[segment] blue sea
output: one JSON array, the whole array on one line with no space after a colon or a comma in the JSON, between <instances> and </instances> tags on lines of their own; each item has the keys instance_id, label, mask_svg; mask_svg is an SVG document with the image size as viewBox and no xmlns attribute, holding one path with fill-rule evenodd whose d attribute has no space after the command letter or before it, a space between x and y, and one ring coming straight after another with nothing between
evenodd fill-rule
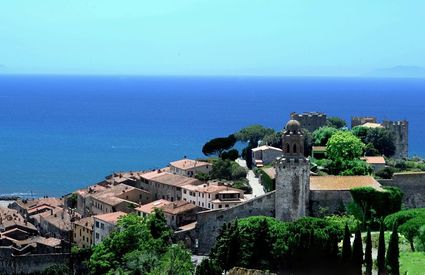
<instances>
[{"instance_id":1,"label":"blue sea","mask_svg":"<svg viewBox=\"0 0 425 275\"><path fill-rule=\"evenodd\" d=\"M59 196L101 180L107 175L115 171L136 171L166 166L169 162L186 156L193 158L202 157L201 146L211 138L228 135L248 125L259 124L279 130L283 128L291 112L318 111L349 120L351 116L372 115L382 119L407 119L410 123L410 155L425 155L425 79L334 78L280 78L250 77L193 77L53 76L8 76L2 75L0 81L0 194L25 194Z\"/></svg>"}]
</instances>

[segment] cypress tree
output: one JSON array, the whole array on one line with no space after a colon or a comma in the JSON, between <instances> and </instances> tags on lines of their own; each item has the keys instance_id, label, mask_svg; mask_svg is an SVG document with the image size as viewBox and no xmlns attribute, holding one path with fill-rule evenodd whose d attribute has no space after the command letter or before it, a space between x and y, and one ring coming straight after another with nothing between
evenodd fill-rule
<instances>
[{"instance_id":1,"label":"cypress tree","mask_svg":"<svg viewBox=\"0 0 425 275\"><path fill-rule=\"evenodd\" d=\"M353 250L352 259L354 270L356 274L362 274L363 253L363 248L362 244L361 233L360 229L357 229L355 233L355 237L353 245Z\"/></svg>"},{"instance_id":2,"label":"cypress tree","mask_svg":"<svg viewBox=\"0 0 425 275\"><path fill-rule=\"evenodd\" d=\"M350 262L351 258L351 243L350 239L351 235L350 231L348 227L348 224L345 225L345 226L343 242L342 254L342 258L343 262L347 263Z\"/></svg>"},{"instance_id":3,"label":"cypress tree","mask_svg":"<svg viewBox=\"0 0 425 275\"><path fill-rule=\"evenodd\" d=\"M381 220L380 229L379 240L378 247L377 262L378 270L378 274L385 274L385 233L383 220Z\"/></svg>"},{"instance_id":4,"label":"cypress tree","mask_svg":"<svg viewBox=\"0 0 425 275\"><path fill-rule=\"evenodd\" d=\"M393 229L390 240L387 253L386 262L387 268L390 274L394 275L398 275L400 274L399 269L399 246L398 229L397 231L398 226L397 221L393 224Z\"/></svg>"},{"instance_id":5,"label":"cypress tree","mask_svg":"<svg viewBox=\"0 0 425 275\"><path fill-rule=\"evenodd\" d=\"M371 275L372 273L373 262L372 255L372 244L370 228L368 228L366 241L365 254L366 273L366 275Z\"/></svg>"}]
</instances>

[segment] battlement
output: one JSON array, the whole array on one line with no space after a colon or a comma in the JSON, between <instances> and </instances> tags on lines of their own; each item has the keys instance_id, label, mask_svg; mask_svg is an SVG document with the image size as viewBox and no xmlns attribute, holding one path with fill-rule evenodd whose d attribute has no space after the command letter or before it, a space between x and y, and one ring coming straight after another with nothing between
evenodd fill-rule
<instances>
[{"instance_id":1,"label":"battlement","mask_svg":"<svg viewBox=\"0 0 425 275\"><path fill-rule=\"evenodd\" d=\"M317 129L326 125L327 119L327 115L323 113L319 112L306 112L299 114L295 112L290 113L290 117L292 120L296 120L301 124L302 128L304 128L311 132L315 131Z\"/></svg>"}]
</instances>

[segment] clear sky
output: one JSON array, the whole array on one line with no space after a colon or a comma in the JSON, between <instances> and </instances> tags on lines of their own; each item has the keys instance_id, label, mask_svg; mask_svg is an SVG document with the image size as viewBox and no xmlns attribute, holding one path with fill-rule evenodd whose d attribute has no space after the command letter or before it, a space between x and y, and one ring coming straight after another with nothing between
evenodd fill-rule
<instances>
[{"instance_id":1,"label":"clear sky","mask_svg":"<svg viewBox=\"0 0 425 275\"><path fill-rule=\"evenodd\" d=\"M114 74L175 75L363 75L381 68L389 68L397 66L414 66L425 67L425 0L309 0L211 0L207 1L171 0L114 0L0 0L0 73Z\"/></svg>"}]
</instances>

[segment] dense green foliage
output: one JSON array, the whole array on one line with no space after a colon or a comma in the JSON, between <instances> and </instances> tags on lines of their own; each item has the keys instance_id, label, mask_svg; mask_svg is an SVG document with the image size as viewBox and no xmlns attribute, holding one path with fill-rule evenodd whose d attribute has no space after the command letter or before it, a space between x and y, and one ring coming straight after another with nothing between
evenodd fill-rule
<instances>
[{"instance_id":1,"label":"dense green foliage","mask_svg":"<svg viewBox=\"0 0 425 275\"><path fill-rule=\"evenodd\" d=\"M171 235L171 229L167 226L165 218L162 212L156 209L153 214L148 215L145 219L133 214L125 215L119 220L117 225L119 230L114 231L104 240L93 248L93 252L88 263L91 274L112 274L116 273L125 274L176 274L167 272L170 270L192 271L190 256L186 250L179 246L171 245L170 237Z\"/></svg>"},{"instance_id":2,"label":"dense green foliage","mask_svg":"<svg viewBox=\"0 0 425 275\"><path fill-rule=\"evenodd\" d=\"M54 264L45 269L42 273L42 275L61 275L72 274L71 271L68 266L67 266L63 264Z\"/></svg>"},{"instance_id":3,"label":"dense green foliage","mask_svg":"<svg viewBox=\"0 0 425 275\"><path fill-rule=\"evenodd\" d=\"M357 159L362 156L363 152L364 145L360 139L355 136L350 132L345 131L338 131L333 134L330 138L327 143L327 154L328 158L334 161L346 161L353 160Z\"/></svg>"},{"instance_id":4,"label":"dense green foliage","mask_svg":"<svg viewBox=\"0 0 425 275\"><path fill-rule=\"evenodd\" d=\"M352 133L356 136L360 138L364 144L370 144L372 148L375 148L381 155L390 156L394 155L395 151L395 147L391 133L387 129L383 128L371 128L367 127L357 126L352 129Z\"/></svg>"},{"instance_id":5,"label":"dense green foliage","mask_svg":"<svg viewBox=\"0 0 425 275\"><path fill-rule=\"evenodd\" d=\"M334 134L339 131L336 128L332 127L321 127L313 132L312 135L313 144L317 146L326 146L328 141L332 136Z\"/></svg>"},{"instance_id":6,"label":"dense green foliage","mask_svg":"<svg viewBox=\"0 0 425 275\"><path fill-rule=\"evenodd\" d=\"M419 236L421 227L425 225L425 208L418 208L416 209L410 209L397 212L386 217L384 222L387 228L392 228L396 222L399 226L399 230L402 235L409 241L410 245L412 251L415 251L415 241L419 241Z\"/></svg>"},{"instance_id":7,"label":"dense green foliage","mask_svg":"<svg viewBox=\"0 0 425 275\"><path fill-rule=\"evenodd\" d=\"M242 129L236 133L234 135L237 140L243 142L247 142L251 144L251 145L255 147L258 145L259 141L265 138L265 137L275 133L275 130L274 130L270 128L266 128L261 125L252 125Z\"/></svg>"},{"instance_id":8,"label":"dense green foliage","mask_svg":"<svg viewBox=\"0 0 425 275\"><path fill-rule=\"evenodd\" d=\"M371 187L362 187L360 188L356 188L349 190L352 196L354 201L359 207L361 209L362 219L363 226L366 226L368 222L372 225L376 225L378 218L384 217L390 214L395 212L400 211L401 207L402 199L403 195L399 188L395 187L385 187L383 191L379 191Z\"/></svg>"},{"instance_id":9,"label":"dense green foliage","mask_svg":"<svg viewBox=\"0 0 425 275\"><path fill-rule=\"evenodd\" d=\"M389 273L393 275L398 275L399 273L400 266L399 265L399 240L397 228L398 228L397 222L393 225L393 229L388 247L386 259L386 267Z\"/></svg>"},{"instance_id":10,"label":"dense green foliage","mask_svg":"<svg viewBox=\"0 0 425 275\"><path fill-rule=\"evenodd\" d=\"M206 258L202 260L202 261L196 268L196 270L195 275L222 275L222 271L221 269L216 262L217 261L207 258Z\"/></svg>"},{"instance_id":11,"label":"dense green foliage","mask_svg":"<svg viewBox=\"0 0 425 275\"><path fill-rule=\"evenodd\" d=\"M280 148L282 143L282 133L280 132L275 132L268 134L263 137L259 145L267 145L275 147Z\"/></svg>"},{"instance_id":12,"label":"dense green foliage","mask_svg":"<svg viewBox=\"0 0 425 275\"><path fill-rule=\"evenodd\" d=\"M221 153L221 158L224 160L229 160L233 161L237 159L239 157L239 153L236 149L232 149L228 151L226 151Z\"/></svg>"},{"instance_id":13,"label":"dense green foliage","mask_svg":"<svg viewBox=\"0 0 425 275\"><path fill-rule=\"evenodd\" d=\"M258 172L261 178L261 183L263 186L266 192L269 192L275 190L275 184L271 177L263 170L262 169L258 169Z\"/></svg>"},{"instance_id":14,"label":"dense green foliage","mask_svg":"<svg viewBox=\"0 0 425 275\"><path fill-rule=\"evenodd\" d=\"M377 176L379 178L386 179L390 179L392 178L394 173L398 171L395 168L391 167L385 167L385 168L379 171L375 172L375 176Z\"/></svg>"},{"instance_id":15,"label":"dense green foliage","mask_svg":"<svg viewBox=\"0 0 425 275\"><path fill-rule=\"evenodd\" d=\"M306 268L317 268L321 266L325 266L331 262L334 266L338 266L338 242L342 239L343 233L339 225L330 220L315 218L305 218L289 223L279 221L273 218L265 217L250 217L241 220L237 223L223 226L215 245L210 254L210 259L216 261L223 270L228 270L234 266L238 266L257 269L265 269L277 271L288 270L298 270Z\"/></svg>"},{"instance_id":16,"label":"dense green foliage","mask_svg":"<svg viewBox=\"0 0 425 275\"><path fill-rule=\"evenodd\" d=\"M338 129L345 127L346 127L346 121L338 117L328 117L326 123L326 124L328 127L332 127Z\"/></svg>"},{"instance_id":17,"label":"dense green foliage","mask_svg":"<svg viewBox=\"0 0 425 275\"><path fill-rule=\"evenodd\" d=\"M227 137L223 137L215 138L209 141L203 146L202 151L205 155L209 156L212 155L216 155L221 156L222 153L227 150L233 147L236 142L236 139L234 135L230 135Z\"/></svg>"},{"instance_id":18,"label":"dense green foliage","mask_svg":"<svg viewBox=\"0 0 425 275\"><path fill-rule=\"evenodd\" d=\"M424 225L419 229L417 239L416 237L417 245L418 250L425 252L425 225Z\"/></svg>"},{"instance_id":19,"label":"dense green foliage","mask_svg":"<svg viewBox=\"0 0 425 275\"><path fill-rule=\"evenodd\" d=\"M237 164L236 162L228 160L216 159L218 160L214 160L212 169L210 173L210 178L212 179L233 180L238 180L246 177L247 173L246 169Z\"/></svg>"}]
</instances>

